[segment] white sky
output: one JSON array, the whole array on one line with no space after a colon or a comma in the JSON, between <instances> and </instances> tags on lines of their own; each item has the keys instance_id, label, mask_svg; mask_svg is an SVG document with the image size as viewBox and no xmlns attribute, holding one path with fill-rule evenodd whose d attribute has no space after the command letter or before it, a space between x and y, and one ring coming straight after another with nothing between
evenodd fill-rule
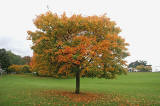
<instances>
[{"instance_id":1,"label":"white sky","mask_svg":"<svg viewBox=\"0 0 160 106\"><path fill-rule=\"evenodd\" d=\"M128 48L131 56L126 59L129 63L136 60L146 60L150 64L154 66L160 65L160 60L159 56L160 54L160 50L158 47L160 44L159 40L160 36L160 0L0 0L0 48L5 48L12 51L17 54L23 56L28 55L32 56L32 52L30 48L31 42L26 40L27 34L27 30L34 30L35 28L33 24L33 20L38 14L47 12L47 4L51 11L56 13L61 14L65 11L69 15L74 13L78 14L80 13L85 16L90 15L101 15L107 12L107 16L117 23L117 24L122 30L121 36L123 36L130 45Z\"/></svg>"}]
</instances>

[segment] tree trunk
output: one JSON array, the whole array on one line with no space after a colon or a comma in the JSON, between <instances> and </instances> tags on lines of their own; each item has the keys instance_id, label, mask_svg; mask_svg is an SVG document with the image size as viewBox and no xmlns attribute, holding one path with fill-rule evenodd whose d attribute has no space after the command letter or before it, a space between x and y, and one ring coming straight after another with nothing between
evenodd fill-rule
<instances>
[{"instance_id":1,"label":"tree trunk","mask_svg":"<svg viewBox=\"0 0 160 106\"><path fill-rule=\"evenodd\" d=\"M78 94L80 93L80 72L78 72L80 71L76 72L76 88L75 93Z\"/></svg>"}]
</instances>

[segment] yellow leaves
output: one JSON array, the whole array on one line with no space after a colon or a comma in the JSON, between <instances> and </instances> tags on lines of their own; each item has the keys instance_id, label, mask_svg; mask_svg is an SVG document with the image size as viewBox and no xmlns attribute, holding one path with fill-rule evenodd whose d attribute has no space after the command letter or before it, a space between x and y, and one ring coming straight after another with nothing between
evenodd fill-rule
<instances>
[{"instance_id":1,"label":"yellow leaves","mask_svg":"<svg viewBox=\"0 0 160 106\"><path fill-rule=\"evenodd\" d=\"M31 71L29 66L27 65L12 65L8 68L9 70L9 71L18 73L22 73L27 71Z\"/></svg>"},{"instance_id":2,"label":"yellow leaves","mask_svg":"<svg viewBox=\"0 0 160 106\"><path fill-rule=\"evenodd\" d=\"M90 68L86 67L86 71L89 71L89 69Z\"/></svg>"}]
</instances>

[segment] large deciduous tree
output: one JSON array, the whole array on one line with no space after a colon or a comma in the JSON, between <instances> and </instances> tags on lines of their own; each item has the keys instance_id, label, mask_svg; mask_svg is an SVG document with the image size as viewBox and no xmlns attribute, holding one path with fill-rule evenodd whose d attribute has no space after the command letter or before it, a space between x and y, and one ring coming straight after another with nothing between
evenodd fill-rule
<instances>
[{"instance_id":1,"label":"large deciduous tree","mask_svg":"<svg viewBox=\"0 0 160 106\"><path fill-rule=\"evenodd\" d=\"M28 31L28 40L32 40L33 44L32 48L34 52L34 57L32 62L32 66L38 69L43 70L47 70L49 74L54 74L72 75L76 77L76 89L75 93L79 94L80 90L80 76L106 78L108 79L113 78L118 74L126 73L126 61L123 59L129 55L126 46L129 46L122 37L118 35L121 30L116 25L114 21L112 21L104 15L102 16L90 16L84 17L81 15L72 15L71 17L67 17L65 13L60 16L51 12L47 12L47 13L39 15L34 21L34 25L36 26L37 30L33 32L34 31Z\"/></svg>"}]
</instances>

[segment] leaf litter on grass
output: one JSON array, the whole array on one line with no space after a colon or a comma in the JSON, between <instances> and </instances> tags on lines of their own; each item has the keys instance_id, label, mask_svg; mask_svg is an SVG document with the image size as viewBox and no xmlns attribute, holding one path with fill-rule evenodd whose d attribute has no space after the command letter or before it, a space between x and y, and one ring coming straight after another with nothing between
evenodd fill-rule
<instances>
[{"instance_id":1,"label":"leaf litter on grass","mask_svg":"<svg viewBox=\"0 0 160 106\"><path fill-rule=\"evenodd\" d=\"M81 106L90 105L96 106L103 105L101 106L109 105L132 106L140 106L138 105L145 106L154 104L154 102L148 101L144 99L142 100L144 101L138 100L136 99L138 98L130 98L127 96L123 96L117 93L112 93L108 94L102 93L104 94L100 93L86 92L82 92L79 94L75 94L74 92L63 90L65 91L59 90L47 90L43 89L45 90L37 90L23 91L22 94L26 96L20 97L16 97L20 99L18 100L17 98L15 103L20 104L31 105L31 104L35 106L58 106L56 105L64 106L77 105L77 104Z\"/></svg>"}]
</instances>

